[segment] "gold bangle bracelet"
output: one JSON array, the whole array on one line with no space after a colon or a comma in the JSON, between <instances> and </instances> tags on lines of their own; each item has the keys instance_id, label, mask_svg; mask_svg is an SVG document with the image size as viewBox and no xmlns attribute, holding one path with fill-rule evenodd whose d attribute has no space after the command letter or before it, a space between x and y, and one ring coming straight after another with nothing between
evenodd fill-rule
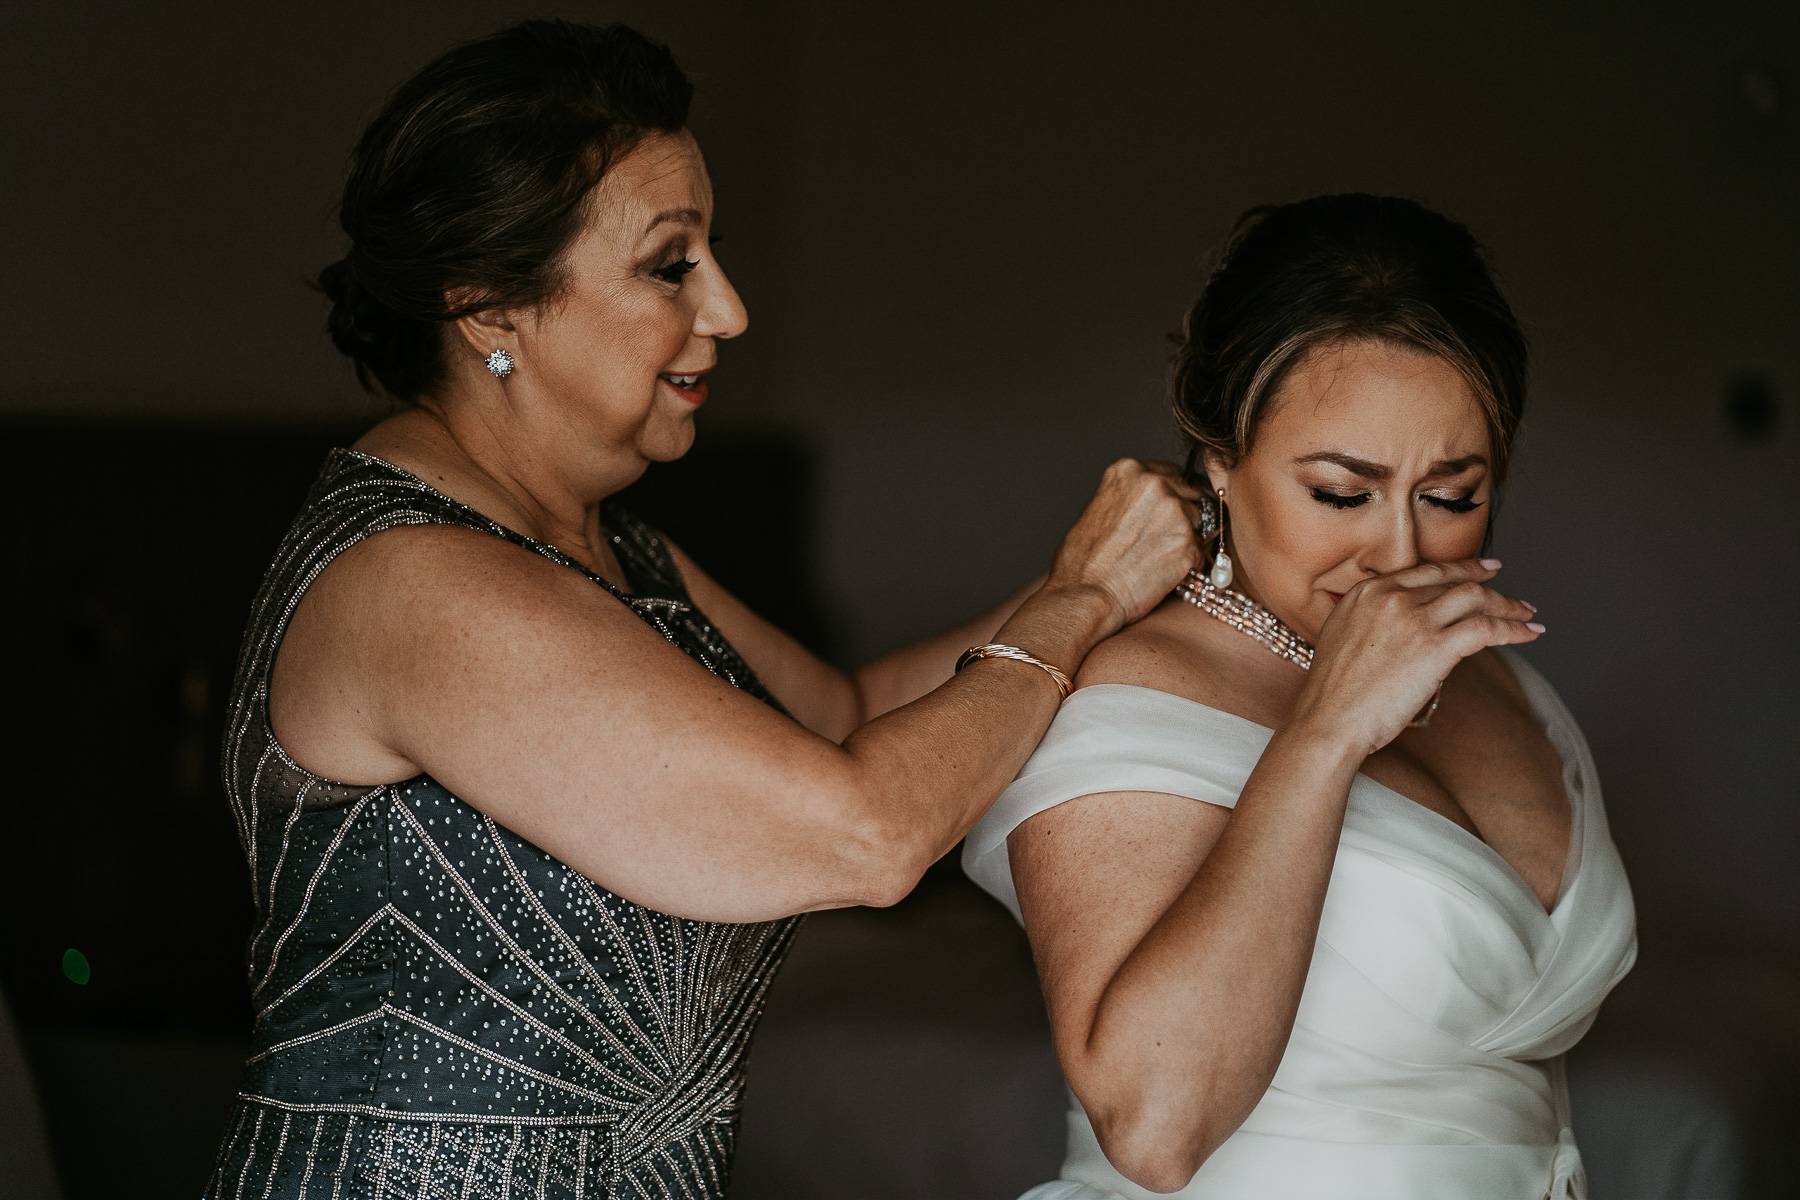
<instances>
[{"instance_id":1,"label":"gold bangle bracelet","mask_svg":"<svg viewBox=\"0 0 1800 1200\"><path fill-rule=\"evenodd\" d=\"M1042 669L1053 679L1059 691L1061 699L1067 699L1073 689L1069 677L1056 667L1016 647L1003 644L985 644L969 648L959 657L955 668L958 673L970 662L980 659L1001 659L1025 663Z\"/></svg>"}]
</instances>

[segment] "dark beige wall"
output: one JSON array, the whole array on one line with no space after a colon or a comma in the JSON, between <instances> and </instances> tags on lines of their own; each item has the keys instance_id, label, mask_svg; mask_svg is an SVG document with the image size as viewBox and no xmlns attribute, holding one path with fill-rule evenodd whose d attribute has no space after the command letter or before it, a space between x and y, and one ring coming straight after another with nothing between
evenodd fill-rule
<instances>
[{"instance_id":1,"label":"dark beige wall","mask_svg":"<svg viewBox=\"0 0 1800 1200\"><path fill-rule=\"evenodd\" d=\"M328 3L244 5L208 0L135 5L75 0L0 8L0 156L8 164L0 192L0 226L8 233L0 314L20 351L0 378L0 409L297 419L357 417L386 410L362 398L349 371L321 334L324 305L305 282L342 251L333 211L350 145L394 85L449 45L547 10L579 20L627 20L675 45L700 87L694 123L709 139L729 216L739 195L757 196L771 127L755 113L773 84L762 44L771 25L753 5L471 3Z\"/></svg>"},{"instance_id":2,"label":"dark beige wall","mask_svg":"<svg viewBox=\"0 0 1800 1200\"><path fill-rule=\"evenodd\" d=\"M249 17L239 5L15 5L0 21L0 150L10 167L0 209L9 237L3 408L299 417L372 411L318 335L322 307L300 284L335 248L328 212L346 147L389 86L444 44L544 7L591 19L619 15L671 40L702 86L695 121L720 182L724 254L753 310L752 333L727 353L707 422L783 422L816 444L825 470L817 550L853 649L872 653L989 601L1039 566L1100 466L1117 454L1170 452L1159 395L1167 335L1199 284L1206 253L1244 205L1351 188L1414 195L1468 222L1491 247L1539 348L1535 405L1497 543L1513 587L1540 603L1552 634L1532 652L1588 729L1641 900L1647 940L1800 955L1800 651L1790 610L1800 585L1796 396L1800 389L1800 30L1793 4L1571 5L859 5L793 1L758 5L306 5ZM1765 372L1784 391L1787 424L1768 445L1734 442L1720 418L1720 389L1743 371ZM1740 95L1744 68L1766 68L1784 89L1775 114L1759 117Z\"/></svg>"}]
</instances>

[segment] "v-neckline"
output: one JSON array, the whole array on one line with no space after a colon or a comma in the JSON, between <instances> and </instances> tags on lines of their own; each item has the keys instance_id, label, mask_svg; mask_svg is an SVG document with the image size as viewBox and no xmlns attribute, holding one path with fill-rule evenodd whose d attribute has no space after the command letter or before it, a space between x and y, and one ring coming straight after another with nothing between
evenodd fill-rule
<instances>
[{"instance_id":1,"label":"v-neckline","mask_svg":"<svg viewBox=\"0 0 1800 1200\"><path fill-rule=\"evenodd\" d=\"M1519 871L1487 841L1443 814L1358 770L1354 779L1364 781L1393 800L1426 815L1428 824L1435 823L1470 843L1503 869L1505 875L1530 899L1531 907L1548 919L1555 917L1573 892L1580 873L1580 863L1575 851L1581 837L1580 821L1583 815L1568 787L1569 761L1551 730L1551 723L1540 709L1531 687L1508 656L1501 655L1519 683L1534 717L1543 729L1561 766L1561 787L1570 811L1569 838L1563 850L1564 865L1554 903L1547 909ZM1264 747L1276 730L1251 719L1177 694L1131 684L1097 685L1123 687L1156 692L1260 731L1265 735Z\"/></svg>"},{"instance_id":2,"label":"v-neckline","mask_svg":"<svg viewBox=\"0 0 1800 1200\"><path fill-rule=\"evenodd\" d=\"M555 546L518 531L496 520L481 510L438 489L418 475L386 459L348 447L341 447L338 451L392 472L434 496L465 511L489 526L503 539L530 550L560 565L576 570L629 606L641 601L652 603L669 603L660 598L642 595L639 581L632 578L634 571L622 553L618 555L620 567L634 591L626 591L586 565ZM606 527L603 520L601 530L617 548L623 540Z\"/></svg>"}]
</instances>

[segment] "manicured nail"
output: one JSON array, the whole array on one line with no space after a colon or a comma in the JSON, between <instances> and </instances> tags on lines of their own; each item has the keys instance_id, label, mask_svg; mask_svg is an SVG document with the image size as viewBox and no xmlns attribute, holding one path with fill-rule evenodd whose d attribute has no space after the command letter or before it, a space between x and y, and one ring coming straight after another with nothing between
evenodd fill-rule
<instances>
[{"instance_id":1,"label":"manicured nail","mask_svg":"<svg viewBox=\"0 0 1800 1200\"><path fill-rule=\"evenodd\" d=\"M1520 602L1526 606L1534 615L1539 611L1537 606L1528 601L1521 600Z\"/></svg>"},{"instance_id":2,"label":"manicured nail","mask_svg":"<svg viewBox=\"0 0 1800 1200\"><path fill-rule=\"evenodd\" d=\"M1542 624L1536 621L1527 623L1527 628L1538 634L1546 633L1546 627Z\"/></svg>"},{"instance_id":3,"label":"manicured nail","mask_svg":"<svg viewBox=\"0 0 1800 1200\"><path fill-rule=\"evenodd\" d=\"M1487 569L1496 571L1500 569L1502 565L1501 561L1496 559L1480 559L1480 565Z\"/></svg>"}]
</instances>

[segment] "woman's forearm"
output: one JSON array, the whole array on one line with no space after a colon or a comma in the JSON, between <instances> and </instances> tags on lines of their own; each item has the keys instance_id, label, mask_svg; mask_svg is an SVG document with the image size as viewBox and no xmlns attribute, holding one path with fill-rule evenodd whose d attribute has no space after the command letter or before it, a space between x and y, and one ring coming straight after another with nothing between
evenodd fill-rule
<instances>
[{"instance_id":1,"label":"woman's forearm","mask_svg":"<svg viewBox=\"0 0 1800 1200\"><path fill-rule=\"evenodd\" d=\"M1266 1090L1285 1049L1313 951L1321 911L1339 839L1348 789L1364 755L1327 729L1293 726L1278 730L1251 776L1223 832L1187 887L1127 957L1097 1000L1084 1044L1073 1048L1064 1065L1114 1162L1138 1164L1144 1176L1182 1186L1215 1147L1236 1130Z\"/></svg>"},{"instance_id":2,"label":"woman's forearm","mask_svg":"<svg viewBox=\"0 0 1800 1200\"><path fill-rule=\"evenodd\" d=\"M922 697L949 679L960 654L969 647L994 641L999 629L1045 581L1042 575L999 605L956 627L876 659L857 670L852 678L860 706L861 720L866 722Z\"/></svg>"},{"instance_id":3,"label":"woman's forearm","mask_svg":"<svg viewBox=\"0 0 1800 1200\"><path fill-rule=\"evenodd\" d=\"M1060 704L1061 694L1052 676L1033 665L1005 660L978 660L943 686L864 725L842 743L853 766L854 807L869 817L866 844L872 867L913 880L959 841L1018 772L1043 735ZM1037 589L989 637L1014 645L1072 675L1094 646L1121 626L1124 617L1111 597L1095 589L1045 587ZM962 797L960 804L945 806L945 796Z\"/></svg>"}]
</instances>

